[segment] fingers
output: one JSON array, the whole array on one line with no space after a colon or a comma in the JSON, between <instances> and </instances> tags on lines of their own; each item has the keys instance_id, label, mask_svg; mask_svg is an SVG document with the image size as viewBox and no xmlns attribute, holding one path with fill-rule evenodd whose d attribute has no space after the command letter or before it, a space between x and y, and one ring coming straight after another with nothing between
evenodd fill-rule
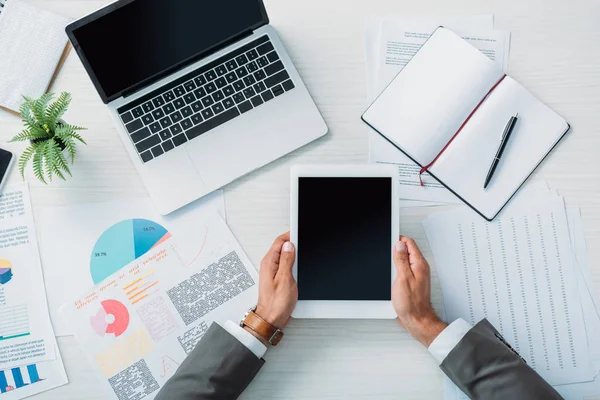
<instances>
[{"instance_id":1,"label":"fingers","mask_svg":"<svg viewBox=\"0 0 600 400\"><path fill-rule=\"evenodd\" d=\"M294 263L296 254L295 247L291 242L287 241L283 245L281 254L279 262L279 268L277 274L278 277L285 278L292 278L293 280L292 270Z\"/></svg>"},{"instance_id":2,"label":"fingers","mask_svg":"<svg viewBox=\"0 0 600 400\"><path fill-rule=\"evenodd\" d=\"M284 244L290 240L290 234L291 233L287 232L275 239L275 240L261 264L261 269L265 268L271 278L274 278L279 268L279 263L281 256L281 251Z\"/></svg>"},{"instance_id":3,"label":"fingers","mask_svg":"<svg viewBox=\"0 0 600 400\"><path fill-rule=\"evenodd\" d=\"M411 264L415 263L423 259L425 259L424 258L420 250L415 241L411 238L403 236L402 235L400 239L407 247L409 256L409 260Z\"/></svg>"},{"instance_id":4,"label":"fingers","mask_svg":"<svg viewBox=\"0 0 600 400\"><path fill-rule=\"evenodd\" d=\"M429 276L430 272L428 263L422 254L419 248L414 240L410 238L406 237L401 237L401 241L406 245L408 252L408 257L411 268L415 277L419 278Z\"/></svg>"},{"instance_id":5,"label":"fingers","mask_svg":"<svg viewBox=\"0 0 600 400\"><path fill-rule=\"evenodd\" d=\"M407 247L405 243L399 240L394 246L393 253L393 257L394 261L397 271L397 277L404 279L413 279L414 277L413 273L410 266L409 259L409 255Z\"/></svg>"},{"instance_id":6,"label":"fingers","mask_svg":"<svg viewBox=\"0 0 600 400\"><path fill-rule=\"evenodd\" d=\"M279 264L281 256L282 249L284 244L288 241L290 236L289 232L288 232L276 238L267 254L264 258L261 264L261 270L264 268L271 278L275 276L279 268Z\"/></svg>"},{"instance_id":7,"label":"fingers","mask_svg":"<svg viewBox=\"0 0 600 400\"><path fill-rule=\"evenodd\" d=\"M287 233L283 234L276 238L269 251L266 258L267 258L269 263L277 265L279 264L280 256L283 244L289 240L290 235L288 231Z\"/></svg>"}]
</instances>

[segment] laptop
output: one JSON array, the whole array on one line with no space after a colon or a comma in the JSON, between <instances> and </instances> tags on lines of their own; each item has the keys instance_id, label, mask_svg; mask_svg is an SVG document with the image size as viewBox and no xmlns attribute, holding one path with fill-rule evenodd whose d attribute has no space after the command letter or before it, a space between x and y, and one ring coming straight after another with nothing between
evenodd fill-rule
<instances>
[{"instance_id":1,"label":"laptop","mask_svg":"<svg viewBox=\"0 0 600 400\"><path fill-rule=\"evenodd\" d=\"M67 26L66 32L101 98L107 106L119 134L143 181L158 212L165 215L325 135L328 129L324 121L275 30L271 26L262 0L119 0Z\"/></svg>"}]
</instances>

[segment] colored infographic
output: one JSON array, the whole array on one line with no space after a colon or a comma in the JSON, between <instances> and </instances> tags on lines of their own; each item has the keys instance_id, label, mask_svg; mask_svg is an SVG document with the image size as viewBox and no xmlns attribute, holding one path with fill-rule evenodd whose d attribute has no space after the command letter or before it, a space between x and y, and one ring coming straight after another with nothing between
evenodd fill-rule
<instances>
[{"instance_id":1,"label":"colored infographic","mask_svg":"<svg viewBox=\"0 0 600 400\"><path fill-rule=\"evenodd\" d=\"M171 235L164 227L157 223L146 219L131 219L118 222L109 228L100 236L95 245L91 255L90 268L92 280L96 285L128 264L141 256L170 237Z\"/></svg>"},{"instance_id":2,"label":"colored infographic","mask_svg":"<svg viewBox=\"0 0 600 400\"><path fill-rule=\"evenodd\" d=\"M100 336L104 336L108 334L112 334L116 337L121 336L127 329L130 319L129 313L125 305L116 300L105 300L101 302L101 307L95 316L91 317L91 325L93 330Z\"/></svg>"},{"instance_id":3,"label":"colored infographic","mask_svg":"<svg viewBox=\"0 0 600 400\"><path fill-rule=\"evenodd\" d=\"M11 280L13 276L12 269L12 265L9 261L4 259L0 259L0 285L6 284L7 283Z\"/></svg>"}]
</instances>

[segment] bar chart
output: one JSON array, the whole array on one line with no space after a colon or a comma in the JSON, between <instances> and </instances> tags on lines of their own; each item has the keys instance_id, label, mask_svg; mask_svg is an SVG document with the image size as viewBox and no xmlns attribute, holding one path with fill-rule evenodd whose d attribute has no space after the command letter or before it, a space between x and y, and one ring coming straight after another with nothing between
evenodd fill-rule
<instances>
[{"instance_id":1,"label":"bar chart","mask_svg":"<svg viewBox=\"0 0 600 400\"><path fill-rule=\"evenodd\" d=\"M5 393L11 391L42 381L38 372L37 365L33 364L25 367L14 368L7 370L0 371L0 393Z\"/></svg>"}]
</instances>

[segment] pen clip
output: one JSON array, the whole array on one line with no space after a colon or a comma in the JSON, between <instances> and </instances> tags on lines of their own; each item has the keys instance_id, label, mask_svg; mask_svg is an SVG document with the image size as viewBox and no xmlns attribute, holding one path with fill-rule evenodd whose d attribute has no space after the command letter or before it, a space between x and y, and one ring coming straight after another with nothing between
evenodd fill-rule
<instances>
[{"instance_id":1,"label":"pen clip","mask_svg":"<svg viewBox=\"0 0 600 400\"><path fill-rule=\"evenodd\" d=\"M501 142L504 141L510 130L509 128L511 124L517 123L516 122L518 119L519 114L517 113L509 119L509 121L506 126L501 139Z\"/></svg>"}]
</instances>

